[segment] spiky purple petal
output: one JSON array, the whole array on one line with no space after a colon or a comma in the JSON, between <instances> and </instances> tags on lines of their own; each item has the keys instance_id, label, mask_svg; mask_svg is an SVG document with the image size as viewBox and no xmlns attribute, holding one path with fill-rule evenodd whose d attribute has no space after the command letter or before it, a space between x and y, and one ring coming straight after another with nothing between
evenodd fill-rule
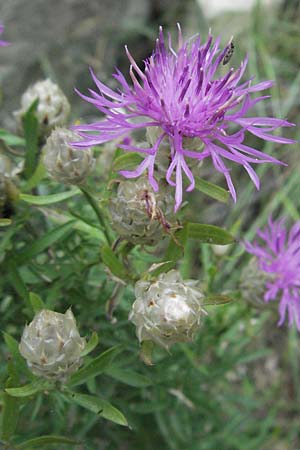
<instances>
[{"instance_id":1,"label":"spiky purple petal","mask_svg":"<svg viewBox=\"0 0 300 450\"><path fill-rule=\"evenodd\" d=\"M166 45L161 26L154 51L150 57L145 60L143 71L137 64L126 46L125 50L131 66L129 72L132 83L131 87L121 72L117 69L114 77L120 85L120 89L117 93L99 81L92 70L91 75L99 92L89 90L90 96L78 94L85 100L96 106L105 116L104 121L91 125L79 125L74 127L83 139L73 145L82 148L100 144L117 138L126 137L136 129L159 127L164 139L170 142L170 163L166 173L166 181L175 188L175 210L179 208L182 201L183 183L187 180L189 184L187 190L191 191L195 187L194 177L188 165L188 158L200 160L210 157L216 170L224 175L232 197L236 202L236 194L229 169L224 162L225 159L243 166L258 190L260 185L258 177L251 165L263 163L283 164L278 160L256 149L244 144L246 133L250 133L263 140L283 144L289 144L295 141L272 134L280 127L288 127L293 125L286 121L270 117L245 117L249 110L257 103L269 97L264 95L251 100L250 95L270 88L274 82L264 81L252 86L252 78L239 84L245 72L248 58L243 61L237 70L230 68L224 76L215 75L232 43L232 39L223 50L219 50L220 37L214 43L210 32L206 42L202 44L198 34L184 43L179 24L178 27L178 51L174 51L170 34ZM125 177L137 177L147 169L151 184L157 186L154 174L157 152L166 151L166 146L159 147L162 139L150 148L123 145L124 151L138 151L146 158L135 171L121 171ZM199 140L199 152L184 147L182 140L186 137ZM240 128L238 132L230 133L231 125Z\"/></svg>"}]
</instances>

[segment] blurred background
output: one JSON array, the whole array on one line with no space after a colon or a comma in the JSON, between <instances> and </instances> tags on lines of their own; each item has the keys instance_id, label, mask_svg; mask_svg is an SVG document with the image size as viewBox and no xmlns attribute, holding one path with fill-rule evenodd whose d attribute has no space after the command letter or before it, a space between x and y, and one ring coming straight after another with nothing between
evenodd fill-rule
<instances>
[{"instance_id":1,"label":"blurred background","mask_svg":"<svg viewBox=\"0 0 300 450\"><path fill-rule=\"evenodd\" d=\"M34 428L29 418L22 425L25 434L49 431L74 435L85 443L77 449L96 450L300 450L300 378L299 337L294 329L278 328L276 312L252 310L241 300L234 305L216 309L205 321L205 326L195 345L178 345L172 352L172 358L162 353L157 364L151 369L144 367L137 359L138 346L132 328L126 320L132 296L128 294L117 315L118 321L111 333L112 324L107 322L99 311L96 279L104 275L92 274L94 287L83 293L84 276L69 267L69 278L58 282L49 302L55 305L54 298L60 288L75 302L74 312L81 315L81 322L87 327L98 328L104 345L125 342L131 352L126 362L152 379L153 386L127 386L102 377L100 391L110 396L129 418L133 430L119 428L87 414L82 416L73 407L66 412L63 405L45 406L34 416ZM148 0L3 0L0 5L0 18L5 27L4 38L13 44L1 52L0 69L1 101L0 117L1 125L15 131L13 112L18 109L21 95L30 84L47 77L58 83L72 104L72 120L92 121L97 117L93 108L74 93L74 86L84 93L91 84L88 67L92 65L101 81L115 87L111 74L116 66L127 74L128 64L124 49L126 43L137 61L142 61L151 53L159 25L176 35L176 22L180 22L185 38L197 33L206 35L211 27L214 36L221 34L223 45L234 35L235 47L232 63L236 68L247 52L249 56L248 78L254 74L256 81L272 79L277 82L271 90L272 100L258 105L257 114L285 118L299 125L300 95L300 0L291 0ZM235 167L234 179L238 182L238 203L224 206L197 194L191 200L192 221L211 223L230 229L243 238L252 239L258 226L264 226L270 213L275 217L286 215L289 222L300 219L299 145L286 147L258 141L253 136L251 143L262 146L257 147L288 163L285 169L263 165L257 170L262 180L262 190L257 192L246 176ZM198 277L200 270L206 284L218 293L238 288L242 268L246 263L241 246L237 245L221 258L209 247L192 244L180 270L187 277ZM211 166L203 164L201 177L224 186L224 180L211 172ZM49 293L43 286L44 280L33 281L29 278L46 298ZM82 298L89 298L90 308L82 306ZM299 132L294 129L290 135L299 140ZM108 299L110 292L106 285L102 290ZM18 334L17 328L10 327L10 333ZM11 313L6 316L8 321L12 319ZM63 420L67 416L67 429Z\"/></svg>"}]
</instances>

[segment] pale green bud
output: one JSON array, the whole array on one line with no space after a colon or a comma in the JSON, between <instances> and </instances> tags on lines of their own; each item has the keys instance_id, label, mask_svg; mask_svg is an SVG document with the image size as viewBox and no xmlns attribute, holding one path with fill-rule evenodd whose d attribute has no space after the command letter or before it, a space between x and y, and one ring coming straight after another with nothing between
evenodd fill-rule
<instances>
[{"instance_id":1,"label":"pale green bud","mask_svg":"<svg viewBox=\"0 0 300 450\"><path fill-rule=\"evenodd\" d=\"M55 128L47 140L44 149L44 164L49 176L55 180L64 184L75 185L81 184L84 182L94 166L94 160L91 148L83 149L75 149L71 147L70 142L80 141L80 137L70 130L63 128Z\"/></svg>"},{"instance_id":2,"label":"pale green bud","mask_svg":"<svg viewBox=\"0 0 300 450\"><path fill-rule=\"evenodd\" d=\"M167 187L161 186L159 192L155 193L150 184L146 178L141 177L134 181L122 180L119 184L116 196L111 199L109 207L113 229L123 238L135 244L155 245L161 240L164 234L170 227L169 220L174 219L173 210L173 196Z\"/></svg>"},{"instance_id":3,"label":"pale green bud","mask_svg":"<svg viewBox=\"0 0 300 450\"><path fill-rule=\"evenodd\" d=\"M27 89L21 98L21 108L14 113L17 121L18 127L22 129L22 117L36 99L38 99L38 104L36 114L40 126L41 134L48 134L54 128L58 126L62 126L66 124L70 113L70 105L62 90L60 89L58 85L54 83L49 79L45 79L37 82L32 86Z\"/></svg>"},{"instance_id":4,"label":"pale green bud","mask_svg":"<svg viewBox=\"0 0 300 450\"><path fill-rule=\"evenodd\" d=\"M129 316L129 320L135 324L137 336L140 342L149 340L167 349L175 343L192 341L200 327L202 317L205 312L202 308L202 303L203 295L197 286L198 282L194 280L183 280L179 272L175 270L172 270L167 273L161 274L155 282L145 281L138 281L135 286L135 294L136 298Z\"/></svg>"},{"instance_id":5,"label":"pale green bud","mask_svg":"<svg viewBox=\"0 0 300 450\"><path fill-rule=\"evenodd\" d=\"M64 381L74 372L78 369L81 363L81 354L84 349L86 344L85 339L80 337L72 311L70 309L64 314L54 312L50 310L42 310L36 314L32 322L28 325L24 329L19 348L21 354L26 360L28 367L35 375L49 379Z\"/></svg>"}]
</instances>

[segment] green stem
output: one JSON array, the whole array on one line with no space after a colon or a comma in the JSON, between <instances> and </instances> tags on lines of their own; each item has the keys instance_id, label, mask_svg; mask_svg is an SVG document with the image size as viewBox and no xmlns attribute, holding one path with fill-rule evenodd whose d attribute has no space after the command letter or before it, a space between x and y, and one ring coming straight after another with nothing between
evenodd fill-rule
<instances>
[{"instance_id":1,"label":"green stem","mask_svg":"<svg viewBox=\"0 0 300 450\"><path fill-rule=\"evenodd\" d=\"M101 210L96 200L93 196L93 195L88 192L85 188L81 187L79 188L87 200L97 216L99 223L108 243L111 245L113 241L112 240L111 238L108 230Z\"/></svg>"}]
</instances>

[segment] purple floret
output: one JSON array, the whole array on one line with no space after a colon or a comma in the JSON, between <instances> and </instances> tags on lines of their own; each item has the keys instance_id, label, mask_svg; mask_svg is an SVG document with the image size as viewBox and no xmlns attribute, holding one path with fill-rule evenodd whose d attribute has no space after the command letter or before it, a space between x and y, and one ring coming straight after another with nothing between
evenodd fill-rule
<instances>
[{"instance_id":1,"label":"purple floret","mask_svg":"<svg viewBox=\"0 0 300 450\"><path fill-rule=\"evenodd\" d=\"M279 300L279 325L282 325L287 317L290 327L294 322L299 332L300 330L300 222L296 222L289 231L284 224L285 219L274 221L269 217L268 226L262 231L257 229L257 234L264 242L260 244L256 242L252 243L246 242L246 250L257 257L259 269L273 276L266 284L266 291L264 297L265 302Z\"/></svg>"},{"instance_id":2,"label":"purple floret","mask_svg":"<svg viewBox=\"0 0 300 450\"><path fill-rule=\"evenodd\" d=\"M8 42L0 40L0 47L4 46L8 46L9 44ZM4 30L3 24L2 26L0 23L0 36Z\"/></svg>"},{"instance_id":3,"label":"purple floret","mask_svg":"<svg viewBox=\"0 0 300 450\"><path fill-rule=\"evenodd\" d=\"M126 47L126 53L131 64L129 73L132 81L131 87L118 69L113 76L121 86L117 93L99 81L91 70L91 75L99 92L89 89L90 97L77 92L85 100L93 104L106 116L104 120L90 125L81 125L73 127L85 139L73 145L82 148L97 145L128 135L137 129L155 127L159 127L160 132L154 145L148 148L142 148L132 145L120 145L124 150L142 153L145 160L133 171L120 171L122 175L128 178L137 178L147 169L150 183L156 192L159 188L154 175L157 152L166 151L166 145L160 146L163 142L169 144L169 155L170 163L166 173L166 181L175 188L175 211L179 208L182 202L183 177L187 178L189 184L186 190L191 192L195 186L195 180L188 163L192 159L200 161L210 157L216 170L224 175L232 197L236 202L236 194L229 170L223 159L232 161L243 166L258 190L259 178L250 164L268 163L284 164L271 156L244 144L245 133L249 132L264 140L284 144L294 143L293 140L271 134L280 127L288 127L294 125L284 120L267 117L245 117L249 110L257 103L270 96L262 96L251 99L249 95L272 87L272 81L265 81L252 86L252 79L239 84L247 65L247 57L236 71L231 67L225 75L216 75L217 69L223 65L224 58L232 46L232 40L223 50L219 50L220 37L213 44L213 37L209 34L207 42L201 44L200 35L184 42L178 24L178 52L173 49L170 35L166 46L161 26L154 53L144 61L144 71L140 69ZM199 151L188 149L182 140L187 137L199 140ZM231 134L229 128L232 124L239 130Z\"/></svg>"}]
</instances>

